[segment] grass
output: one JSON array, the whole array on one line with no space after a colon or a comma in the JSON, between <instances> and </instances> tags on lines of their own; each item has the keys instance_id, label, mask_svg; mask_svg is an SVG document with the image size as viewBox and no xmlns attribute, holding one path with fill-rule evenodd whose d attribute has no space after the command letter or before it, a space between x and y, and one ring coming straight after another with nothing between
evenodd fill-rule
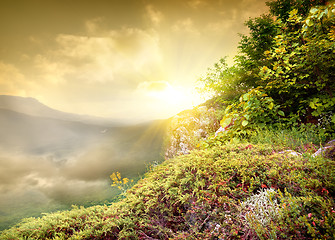
<instances>
[{"instance_id":1,"label":"grass","mask_svg":"<svg viewBox=\"0 0 335 240\"><path fill-rule=\"evenodd\" d=\"M276 128L272 128L270 127L266 128L258 129L255 134L251 136L250 141L255 144L269 144L273 146L281 146L285 149L288 149L300 152L314 152L320 147L322 143L326 141L326 136L322 133L322 129L319 129L314 126L310 125L301 125L300 127L284 128L286 127Z\"/></svg>"}]
</instances>

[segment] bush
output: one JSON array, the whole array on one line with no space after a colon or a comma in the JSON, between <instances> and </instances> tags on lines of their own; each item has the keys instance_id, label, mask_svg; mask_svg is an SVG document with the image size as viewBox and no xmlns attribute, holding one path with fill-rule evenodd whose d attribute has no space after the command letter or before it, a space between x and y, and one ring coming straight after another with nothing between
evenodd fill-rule
<instances>
[{"instance_id":1,"label":"bush","mask_svg":"<svg viewBox=\"0 0 335 240\"><path fill-rule=\"evenodd\" d=\"M279 124L281 120L280 116L284 116L283 111L279 110L280 106L275 104L274 100L258 88L249 91L241 96L238 103L233 104L229 106L225 109L224 116L220 123L221 124L222 132L221 137L230 139L236 137L242 138L247 137L253 134L256 128L262 128L269 124L275 126Z\"/></svg>"}]
</instances>

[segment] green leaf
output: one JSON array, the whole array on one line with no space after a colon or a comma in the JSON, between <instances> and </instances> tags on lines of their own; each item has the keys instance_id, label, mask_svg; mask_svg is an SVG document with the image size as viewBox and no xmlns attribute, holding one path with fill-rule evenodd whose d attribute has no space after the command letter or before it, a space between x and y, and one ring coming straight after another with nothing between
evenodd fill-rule
<instances>
[{"instance_id":1,"label":"green leaf","mask_svg":"<svg viewBox=\"0 0 335 240\"><path fill-rule=\"evenodd\" d=\"M310 104L309 104L312 109L316 109L316 107L314 103L315 102L310 102Z\"/></svg>"},{"instance_id":2,"label":"green leaf","mask_svg":"<svg viewBox=\"0 0 335 240\"><path fill-rule=\"evenodd\" d=\"M325 13L323 12L321 12L318 17L318 20L320 20L323 16Z\"/></svg>"},{"instance_id":3,"label":"green leaf","mask_svg":"<svg viewBox=\"0 0 335 240\"><path fill-rule=\"evenodd\" d=\"M335 123L335 113L331 118L331 122Z\"/></svg>"},{"instance_id":4,"label":"green leaf","mask_svg":"<svg viewBox=\"0 0 335 240\"><path fill-rule=\"evenodd\" d=\"M244 126L248 125L249 122L246 120L245 119L242 123L242 126Z\"/></svg>"},{"instance_id":5,"label":"green leaf","mask_svg":"<svg viewBox=\"0 0 335 240\"><path fill-rule=\"evenodd\" d=\"M268 107L271 111L272 110L274 106L273 102L271 102Z\"/></svg>"},{"instance_id":6,"label":"green leaf","mask_svg":"<svg viewBox=\"0 0 335 240\"><path fill-rule=\"evenodd\" d=\"M280 110L279 112L278 110L278 114L281 116L285 116L285 113L284 112Z\"/></svg>"},{"instance_id":7,"label":"green leaf","mask_svg":"<svg viewBox=\"0 0 335 240\"><path fill-rule=\"evenodd\" d=\"M310 21L308 18L306 21L306 25L310 27L314 25L313 21Z\"/></svg>"},{"instance_id":8,"label":"green leaf","mask_svg":"<svg viewBox=\"0 0 335 240\"><path fill-rule=\"evenodd\" d=\"M220 124L223 128L227 126L231 123L232 118L230 117L226 118L225 118L220 121Z\"/></svg>"}]
</instances>

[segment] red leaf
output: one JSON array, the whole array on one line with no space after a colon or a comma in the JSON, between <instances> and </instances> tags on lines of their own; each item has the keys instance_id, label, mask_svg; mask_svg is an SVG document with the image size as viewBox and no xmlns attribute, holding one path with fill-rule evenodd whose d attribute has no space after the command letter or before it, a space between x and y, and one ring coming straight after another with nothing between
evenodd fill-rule
<instances>
[{"instance_id":1,"label":"red leaf","mask_svg":"<svg viewBox=\"0 0 335 240\"><path fill-rule=\"evenodd\" d=\"M266 188L268 187L264 184L262 184L261 186L262 188Z\"/></svg>"}]
</instances>

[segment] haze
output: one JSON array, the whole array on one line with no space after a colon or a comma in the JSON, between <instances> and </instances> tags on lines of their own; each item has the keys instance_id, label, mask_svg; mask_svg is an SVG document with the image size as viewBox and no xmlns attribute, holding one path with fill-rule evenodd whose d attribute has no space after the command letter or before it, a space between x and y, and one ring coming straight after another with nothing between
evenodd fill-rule
<instances>
[{"instance_id":1,"label":"haze","mask_svg":"<svg viewBox=\"0 0 335 240\"><path fill-rule=\"evenodd\" d=\"M265 1L255 0L232 1L228 0L175 0L169 1L147 0L99 0L95 1L83 0L66 1L62 0L1 0L0 5L0 94L33 97L53 108L68 112L94 115L123 120L145 120L169 117L204 100L194 90L198 78L221 57L229 56L230 62L236 53L239 39L238 33L247 33L243 24L248 18L257 16L266 11Z\"/></svg>"},{"instance_id":2,"label":"haze","mask_svg":"<svg viewBox=\"0 0 335 240\"><path fill-rule=\"evenodd\" d=\"M125 177L135 180L145 171L148 165L162 161L162 148L167 120L154 121L143 124L130 126L120 125L114 122L107 122L103 119L65 113L49 108L32 98L28 98L0 95L0 230L11 226L24 217L39 216L44 212L68 209L74 204L87 206L111 202L121 192L111 186L109 175L117 171Z\"/></svg>"}]
</instances>

